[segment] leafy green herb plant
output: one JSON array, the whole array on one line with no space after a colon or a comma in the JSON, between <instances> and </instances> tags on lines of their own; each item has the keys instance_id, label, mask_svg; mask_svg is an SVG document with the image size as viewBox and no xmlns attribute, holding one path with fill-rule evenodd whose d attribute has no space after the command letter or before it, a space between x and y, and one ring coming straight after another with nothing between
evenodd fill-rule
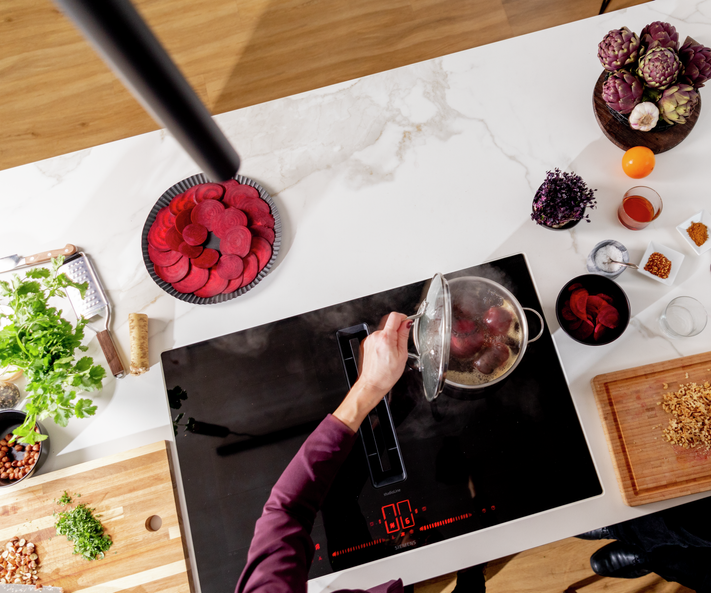
<instances>
[{"instance_id":1,"label":"leafy green herb plant","mask_svg":"<svg viewBox=\"0 0 711 593\"><path fill-rule=\"evenodd\" d=\"M75 283L58 270L65 258L52 259L51 268L35 268L28 271L24 279L16 275L9 281L0 281L0 367L23 369L27 380L26 421L13 432L23 443L32 444L47 437L34 431L36 422L48 417L61 426L66 426L71 417L83 418L95 414L96 408L88 398L76 399L79 391L93 392L101 388L105 370L86 356L76 359L75 352L88 350L82 343L86 321L82 318L74 325L62 317L58 309L49 305L49 298L66 296L65 289L70 286L78 289L83 297L87 285Z\"/></svg>"}]
</instances>

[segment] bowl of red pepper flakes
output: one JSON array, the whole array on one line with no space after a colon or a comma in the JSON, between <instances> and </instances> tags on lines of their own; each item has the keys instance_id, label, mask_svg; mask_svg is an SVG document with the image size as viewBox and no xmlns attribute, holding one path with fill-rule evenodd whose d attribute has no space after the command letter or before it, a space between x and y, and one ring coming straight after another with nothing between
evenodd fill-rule
<instances>
[{"instance_id":1,"label":"bowl of red pepper flakes","mask_svg":"<svg viewBox=\"0 0 711 593\"><path fill-rule=\"evenodd\" d=\"M612 279L596 274L588 274L576 277L566 283L559 293L556 302L556 315L560 328L574 340L582 344L597 346L607 345L616 340L625 332L630 320L630 302L624 290Z\"/></svg>"}]
</instances>

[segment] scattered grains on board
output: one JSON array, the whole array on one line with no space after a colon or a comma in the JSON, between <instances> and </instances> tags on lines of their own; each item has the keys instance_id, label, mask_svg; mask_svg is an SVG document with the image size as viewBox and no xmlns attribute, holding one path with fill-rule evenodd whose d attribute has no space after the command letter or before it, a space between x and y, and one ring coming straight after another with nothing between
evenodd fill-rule
<instances>
[{"instance_id":1,"label":"scattered grains on board","mask_svg":"<svg viewBox=\"0 0 711 593\"><path fill-rule=\"evenodd\" d=\"M663 383L663 389L666 389L664 390L668 389L668 385L665 381L665 383Z\"/></svg>"},{"instance_id":2,"label":"scattered grains on board","mask_svg":"<svg viewBox=\"0 0 711 593\"><path fill-rule=\"evenodd\" d=\"M697 246L702 246L708 239L708 228L705 224L698 222L693 222L687 229L687 233Z\"/></svg>"},{"instance_id":3,"label":"scattered grains on board","mask_svg":"<svg viewBox=\"0 0 711 593\"><path fill-rule=\"evenodd\" d=\"M34 543L19 538L14 536L4 547L0 556L0 583L5 584L13 584L36 585L39 579L38 574L40 562Z\"/></svg>"},{"instance_id":4,"label":"scattered grains on board","mask_svg":"<svg viewBox=\"0 0 711 593\"><path fill-rule=\"evenodd\" d=\"M644 270L662 279L668 278L671 270L671 261L662 254L658 252L654 252L649 257L647 262L644 267Z\"/></svg>"},{"instance_id":5,"label":"scattered grains on board","mask_svg":"<svg viewBox=\"0 0 711 593\"><path fill-rule=\"evenodd\" d=\"M680 389L676 392L664 393L662 403L663 409L671 415L668 426L663 431L663 435L666 441L687 449L705 446L706 451L711 449L711 384L707 380L702 385L692 382L680 385Z\"/></svg>"},{"instance_id":6,"label":"scattered grains on board","mask_svg":"<svg viewBox=\"0 0 711 593\"><path fill-rule=\"evenodd\" d=\"M129 313L130 350L131 352L130 369L131 375L139 375L149 371L148 348L148 319L147 315L139 313Z\"/></svg>"}]
</instances>

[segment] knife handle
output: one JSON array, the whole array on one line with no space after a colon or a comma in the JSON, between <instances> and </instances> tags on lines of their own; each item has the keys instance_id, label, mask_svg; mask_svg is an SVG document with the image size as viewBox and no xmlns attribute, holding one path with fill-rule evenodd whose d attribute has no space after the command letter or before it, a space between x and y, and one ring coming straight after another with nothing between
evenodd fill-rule
<instances>
[{"instance_id":1,"label":"knife handle","mask_svg":"<svg viewBox=\"0 0 711 593\"><path fill-rule=\"evenodd\" d=\"M61 255L66 257L74 254L77 250L76 245L68 244L63 248L39 253L25 257L25 266L34 265L47 262Z\"/></svg>"},{"instance_id":2,"label":"knife handle","mask_svg":"<svg viewBox=\"0 0 711 593\"><path fill-rule=\"evenodd\" d=\"M111 336L108 329L107 329L97 333L97 338L108 363L113 376L117 378L123 378L126 374L123 364Z\"/></svg>"}]
</instances>

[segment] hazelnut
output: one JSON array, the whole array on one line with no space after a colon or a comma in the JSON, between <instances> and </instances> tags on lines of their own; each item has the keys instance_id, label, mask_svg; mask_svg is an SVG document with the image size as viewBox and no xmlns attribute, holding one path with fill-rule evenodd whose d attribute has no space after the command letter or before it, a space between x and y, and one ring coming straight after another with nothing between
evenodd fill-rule
<instances>
[{"instance_id":1,"label":"hazelnut","mask_svg":"<svg viewBox=\"0 0 711 593\"><path fill-rule=\"evenodd\" d=\"M40 449L40 444L37 443L32 446L32 450L35 451L39 451Z\"/></svg>"},{"instance_id":2,"label":"hazelnut","mask_svg":"<svg viewBox=\"0 0 711 593\"><path fill-rule=\"evenodd\" d=\"M1 452L6 453L9 449L9 447L7 446L2 446L1 448L0 446L0 451L3 451Z\"/></svg>"},{"instance_id":3,"label":"hazelnut","mask_svg":"<svg viewBox=\"0 0 711 593\"><path fill-rule=\"evenodd\" d=\"M14 449L19 452L24 450L24 448L23 446L18 444L14 446Z\"/></svg>"}]
</instances>

